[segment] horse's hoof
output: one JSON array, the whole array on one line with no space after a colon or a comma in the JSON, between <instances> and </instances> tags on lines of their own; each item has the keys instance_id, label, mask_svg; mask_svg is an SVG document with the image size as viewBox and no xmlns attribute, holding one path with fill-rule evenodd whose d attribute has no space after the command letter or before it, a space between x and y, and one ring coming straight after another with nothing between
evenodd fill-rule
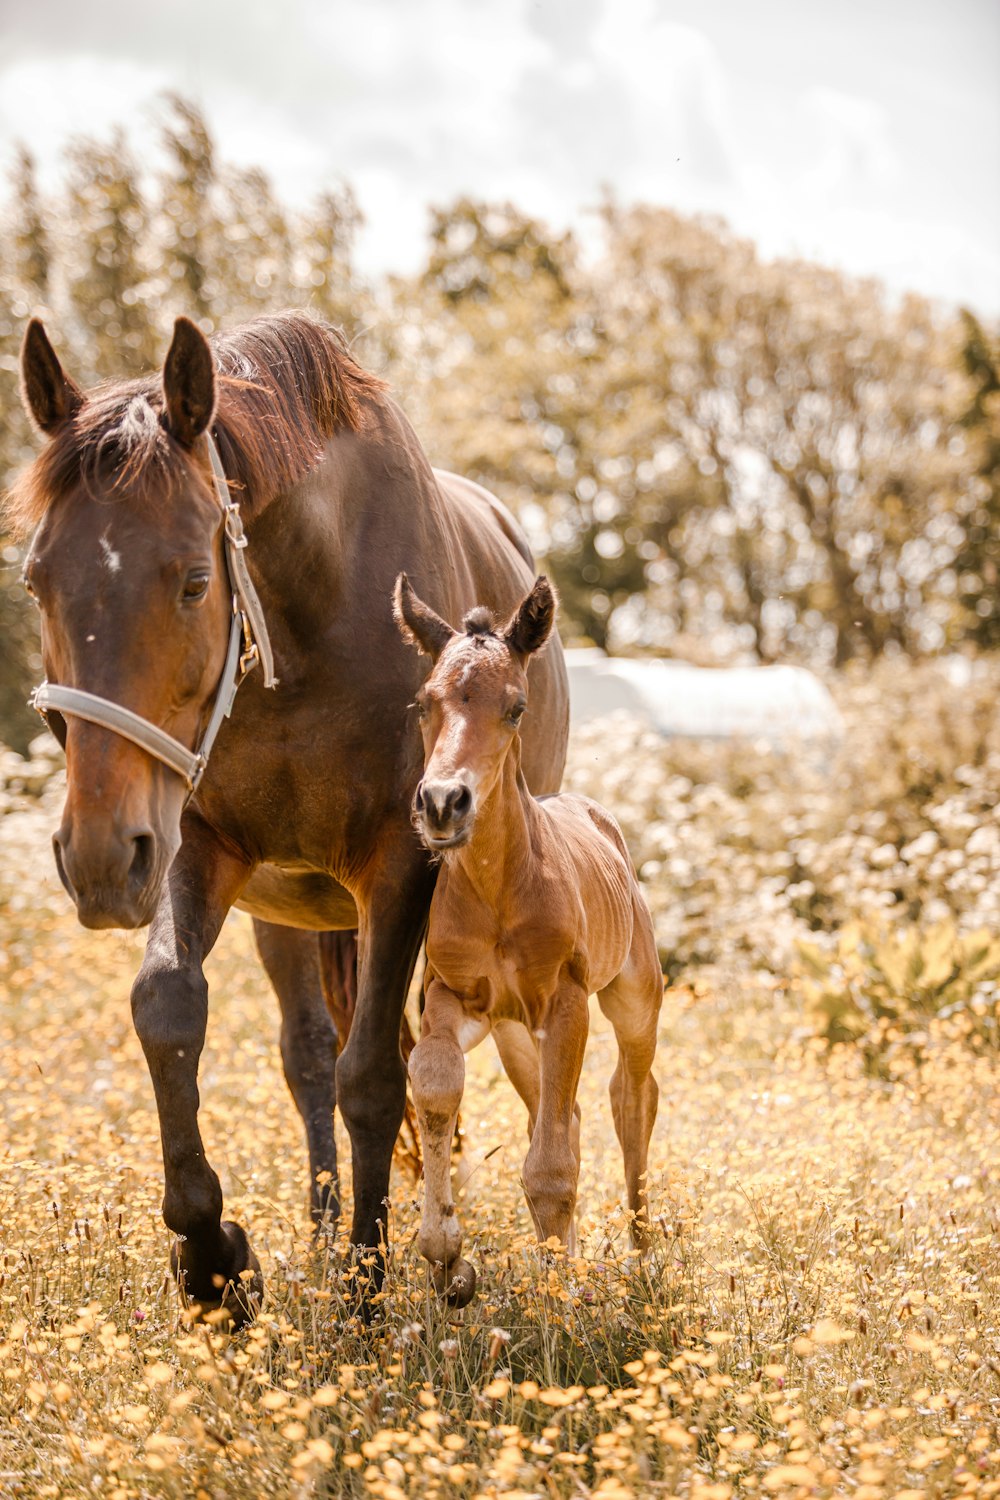
<instances>
[{"instance_id":1,"label":"horse's hoof","mask_svg":"<svg viewBox=\"0 0 1000 1500\"><path fill-rule=\"evenodd\" d=\"M243 1229L233 1221L224 1221L220 1224L222 1263L211 1276L212 1294L192 1286L183 1263L183 1241L175 1241L170 1254L171 1269L182 1289L191 1300L190 1305L197 1320L224 1321L234 1331L242 1328L254 1320L262 1303L264 1286L260 1264Z\"/></svg>"},{"instance_id":2,"label":"horse's hoof","mask_svg":"<svg viewBox=\"0 0 1000 1500\"><path fill-rule=\"evenodd\" d=\"M459 1257L447 1267L435 1264L432 1274L436 1291L444 1298L451 1307L458 1309L463 1308L471 1302L476 1294L477 1276L474 1266L466 1259Z\"/></svg>"}]
</instances>

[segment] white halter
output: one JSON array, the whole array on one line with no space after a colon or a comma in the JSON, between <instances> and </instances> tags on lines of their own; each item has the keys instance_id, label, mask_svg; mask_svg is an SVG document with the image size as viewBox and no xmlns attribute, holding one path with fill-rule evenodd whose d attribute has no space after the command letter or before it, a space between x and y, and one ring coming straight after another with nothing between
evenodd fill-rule
<instances>
[{"instance_id":1,"label":"white halter","mask_svg":"<svg viewBox=\"0 0 1000 1500\"><path fill-rule=\"evenodd\" d=\"M247 542L238 503L232 501L218 449L210 433L205 434L216 493L221 506L226 564L232 595L233 614L226 660L217 689L212 714L197 750L191 750L151 722L128 709L98 695L45 681L34 690L30 703L44 719L50 710L88 720L132 741L181 776L192 795L196 791L207 766L209 755L224 718L229 716L237 690L250 670L259 662L263 670L265 687L275 688L273 657L263 612L243 555Z\"/></svg>"}]
</instances>

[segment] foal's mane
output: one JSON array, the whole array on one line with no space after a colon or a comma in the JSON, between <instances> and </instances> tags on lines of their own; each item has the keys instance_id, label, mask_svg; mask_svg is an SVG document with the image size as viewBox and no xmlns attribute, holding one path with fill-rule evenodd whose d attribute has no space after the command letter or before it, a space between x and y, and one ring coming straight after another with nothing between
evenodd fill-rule
<instances>
[{"instance_id":1,"label":"foal's mane","mask_svg":"<svg viewBox=\"0 0 1000 1500\"><path fill-rule=\"evenodd\" d=\"M364 398L379 395L386 383L362 368L351 356L342 335L327 323L300 311L258 318L229 333L209 337L217 375L217 406L211 429L236 498L251 512L305 477L321 460L325 443L338 429L359 430L364 424ZM4 505L4 518L16 536L32 530L53 502L80 483L108 498L126 494L138 503L159 498L190 473L187 454L168 432L163 420L164 400L160 373L132 380L108 382L89 392L83 404L14 484Z\"/></svg>"}]
</instances>

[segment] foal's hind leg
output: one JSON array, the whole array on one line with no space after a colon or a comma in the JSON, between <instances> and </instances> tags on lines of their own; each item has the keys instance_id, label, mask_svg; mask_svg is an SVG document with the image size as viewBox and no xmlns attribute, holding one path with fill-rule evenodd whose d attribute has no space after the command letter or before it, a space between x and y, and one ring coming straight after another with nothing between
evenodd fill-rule
<instances>
[{"instance_id":1,"label":"foal's hind leg","mask_svg":"<svg viewBox=\"0 0 1000 1500\"><path fill-rule=\"evenodd\" d=\"M548 1006L538 1038L541 1071L539 1109L522 1175L526 1198L541 1242L553 1236L565 1244L571 1243L580 1164L579 1151L579 1123L576 1096L589 1026L588 997L585 990L573 981L564 981Z\"/></svg>"},{"instance_id":2,"label":"foal's hind leg","mask_svg":"<svg viewBox=\"0 0 1000 1500\"><path fill-rule=\"evenodd\" d=\"M524 1022L505 1019L493 1023L493 1035L504 1070L527 1108L529 1119L529 1142L534 1132L539 1108L541 1083L538 1046ZM570 1141L579 1172L581 1158L580 1137L581 1112L579 1102L575 1102L570 1130ZM571 1255L577 1254L575 1214L567 1235L567 1247Z\"/></svg>"},{"instance_id":3,"label":"foal's hind leg","mask_svg":"<svg viewBox=\"0 0 1000 1500\"><path fill-rule=\"evenodd\" d=\"M254 920L253 925L258 952L277 995L281 1010L280 1046L286 1082L305 1126L310 1166L310 1202L312 1217L317 1227L334 1224L339 1215L337 1160L333 1126L336 1032L325 1002L320 967L320 947L317 934Z\"/></svg>"},{"instance_id":4,"label":"foal's hind leg","mask_svg":"<svg viewBox=\"0 0 1000 1500\"><path fill-rule=\"evenodd\" d=\"M451 1175L451 1145L464 1086L465 1064L459 1037L466 1014L461 1001L435 977L428 986L420 1037L409 1059L409 1073L419 1129L424 1168L424 1196L418 1240L419 1251L430 1263L435 1284L453 1306L465 1306L475 1293L476 1275L470 1263L460 1257L462 1233L453 1202Z\"/></svg>"},{"instance_id":5,"label":"foal's hind leg","mask_svg":"<svg viewBox=\"0 0 1000 1500\"><path fill-rule=\"evenodd\" d=\"M598 996L601 1008L615 1030L620 1056L609 1089L615 1129L623 1152L628 1206L633 1215L631 1234L633 1242L640 1247L648 1244L649 1228L646 1183L648 1145L657 1111L658 1089L651 1070L655 1054L659 1011L662 1002L663 980L648 918L644 908L637 915L632 949L624 969Z\"/></svg>"}]
</instances>

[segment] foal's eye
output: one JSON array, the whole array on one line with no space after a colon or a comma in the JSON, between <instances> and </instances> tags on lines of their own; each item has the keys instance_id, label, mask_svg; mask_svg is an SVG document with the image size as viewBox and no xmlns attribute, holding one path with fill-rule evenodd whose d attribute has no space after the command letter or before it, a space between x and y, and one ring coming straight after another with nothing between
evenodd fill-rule
<instances>
[{"instance_id":1,"label":"foal's eye","mask_svg":"<svg viewBox=\"0 0 1000 1500\"><path fill-rule=\"evenodd\" d=\"M187 601L194 601L203 597L207 590L210 577L209 572L201 570L189 574L182 589L182 600Z\"/></svg>"}]
</instances>

